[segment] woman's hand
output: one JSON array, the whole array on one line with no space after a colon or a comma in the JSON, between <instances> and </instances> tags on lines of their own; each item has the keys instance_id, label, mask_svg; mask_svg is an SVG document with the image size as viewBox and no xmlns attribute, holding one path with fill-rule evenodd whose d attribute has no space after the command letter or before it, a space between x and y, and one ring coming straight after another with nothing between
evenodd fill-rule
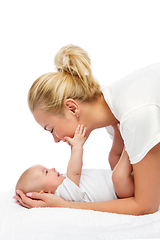
<instances>
[{"instance_id":1,"label":"woman's hand","mask_svg":"<svg viewBox=\"0 0 160 240\"><path fill-rule=\"evenodd\" d=\"M43 193L39 193L35 192L31 193L27 193L26 196L21 190L17 190L18 195L14 196L14 197L20 205L29 209L33 208L42 207L65 207L65 205L66 201L60 197L53 194Z\"/></svg>"}]
</instances>

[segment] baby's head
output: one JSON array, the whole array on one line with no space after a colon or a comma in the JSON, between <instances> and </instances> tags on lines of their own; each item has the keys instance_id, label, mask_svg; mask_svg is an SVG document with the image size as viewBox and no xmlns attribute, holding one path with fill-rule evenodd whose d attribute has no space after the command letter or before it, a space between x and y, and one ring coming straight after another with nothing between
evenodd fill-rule
<instances>
[{"instance_id":1,"label":"baby's head","mask_svg":"<svg viewBox=\"0 0 160 240\"><path fill-rule=\"evenodd\" d=\"M59 174L55 169L56 168L48 169L41 165L36 165L27 169L21 176L18 181L16 186L16 190L22 190L25 194L29 192L38 192L55 193L56 190L59 185L62 184L63 181L65 177Z\"/></svg>"}]
</instances>

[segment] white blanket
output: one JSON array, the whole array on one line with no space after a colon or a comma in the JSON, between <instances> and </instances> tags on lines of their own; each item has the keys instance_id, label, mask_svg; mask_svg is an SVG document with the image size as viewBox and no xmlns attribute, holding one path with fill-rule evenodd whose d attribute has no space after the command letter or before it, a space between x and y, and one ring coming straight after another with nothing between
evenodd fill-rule
<instances>
[{"instance_id":1,"label":"white blanket","mask_svg":"<svg viewBox=\"0 0 160 240\"><path fill-rule=\"evenodd\" d=\"M6 192L0 192L0 240L51 240L55 239L62 240L91 240L120 239L139 239L160 238L160 210L156 213L143 216L133 216L99 212L88 210L81 210L58 208L47 208L27 209L15 204L15 200L11 198L14 194L14 190Z\"/></svg>"}]
</instances>

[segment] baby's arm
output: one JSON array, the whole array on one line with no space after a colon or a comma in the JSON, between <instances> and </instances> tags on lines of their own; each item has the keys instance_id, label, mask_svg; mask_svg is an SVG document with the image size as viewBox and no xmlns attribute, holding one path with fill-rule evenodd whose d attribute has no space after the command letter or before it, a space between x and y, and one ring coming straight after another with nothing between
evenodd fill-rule
<instances>
[{"instance_id":1,"label":"baby's arm","mask_svg":"<svg viewBox=\"0 0 160 240\"><path fill-rule=\"evenodd\" d=\"M71 146L71 156L68 164L67 171L67 177L72 181L78 186L79 186L79 182L80 180L82 167L83 163L82 159L83 153L83 145L86 139L85 135L86 133L86 128L82 126L84 125L79 125L76 130L73 138L65 137L65 138L69 143Z\"/></svg>"}]
</instances>

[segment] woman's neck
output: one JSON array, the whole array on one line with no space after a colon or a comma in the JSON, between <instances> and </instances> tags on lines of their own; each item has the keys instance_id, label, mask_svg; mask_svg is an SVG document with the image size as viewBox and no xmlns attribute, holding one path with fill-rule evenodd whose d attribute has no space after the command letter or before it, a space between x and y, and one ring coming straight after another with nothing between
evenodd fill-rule
<instances>
[{"instance_id":1,"label":"woman's neck","mask_svg":"<svg viewBox=\"0 0 160 240\"><path fill-rule=\"evenodd\" d=\"M89 130L90 132L95 129L105 127L109 125L114 125L112 124L118 123L118 121L113 114L110 109L104 98L103 94L101 94L96 101L95 101L88 103L82 103L83 107L80 109L84 110L82 112L82 122L83 120L86 126Z\"/></svg>"}]
</instances>

